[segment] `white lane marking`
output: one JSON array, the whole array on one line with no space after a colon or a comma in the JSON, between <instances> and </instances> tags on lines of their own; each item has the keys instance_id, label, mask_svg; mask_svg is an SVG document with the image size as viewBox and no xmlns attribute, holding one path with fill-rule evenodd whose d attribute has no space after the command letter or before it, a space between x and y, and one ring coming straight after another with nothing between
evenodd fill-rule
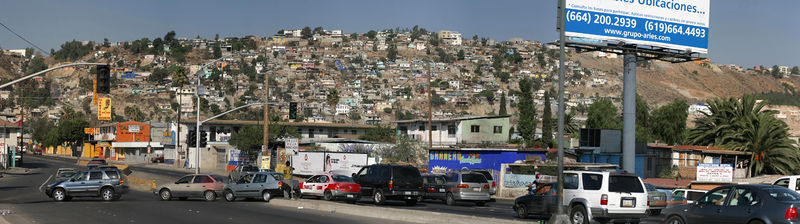
<instances>
[{"instance_id":1,"label":"white lane marking","mask_svg":"<svg viewBox=\"0 0 800 224\"><path fill-rule=\"evenodd\" d=\"M42 187L49 182L49 181L53 176L54 175L50 175L46 181L41 185L40 184L39 191L42 192Z\"/></svg>"}]
</instances>

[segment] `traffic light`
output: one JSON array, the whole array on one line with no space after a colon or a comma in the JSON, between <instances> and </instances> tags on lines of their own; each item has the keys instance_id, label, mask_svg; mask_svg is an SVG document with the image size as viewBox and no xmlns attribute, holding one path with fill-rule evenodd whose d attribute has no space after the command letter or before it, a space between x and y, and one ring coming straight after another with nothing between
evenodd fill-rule
<instances>
[{"instance_id":1,"label":"traffic light","mask_svg":"<svg viewBox=\"0 0 800 224\"><path fill-rule=\"evenodd\" d=\"M208 140L206 136L206 131L201 131L200 134L199 139L200 137L200 147L206 147L207 145L207 140Z\"/></svg>"},{"instance_id":2,"label":"traffic light","mask_svg":"<svg viewBox=\"0 0 800 224\"><path fill-rule=\"evenodd\" d=\"M196 131L193 130L189 130L187 136L186 141L186 145L187 143L188 147L196 147L196 139L197 141Z\"/></svg>"},{"instance_id":3,"label":"traffic light","mask_svg":"<svg viewBox=\"0 0 800 224\"><path fill-rule=\"evenodd\" d=\"M292 119L297 119L297 103L295 102L290 102L289 113L289 118Z\"/></svg>"},{"instance_id":4,"label":"traffic light","mask_svg":"<svg viewBox=\"0 0 800 224\"><path fill-rule=\"evenodd\" d=\"M96 67L97 77L97 85L97 92L106 94L110 93L110 67L107 65L99 65Z\"/></svg>"}]
</instances>

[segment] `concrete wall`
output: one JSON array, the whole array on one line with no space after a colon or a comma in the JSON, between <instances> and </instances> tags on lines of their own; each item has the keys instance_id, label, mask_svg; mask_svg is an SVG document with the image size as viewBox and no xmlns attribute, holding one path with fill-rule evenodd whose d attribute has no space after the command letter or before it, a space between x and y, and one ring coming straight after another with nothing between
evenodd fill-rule
<instances>
[{"instance_id":1,"label":"concrete wall","mask_svg":"<svg viewBox=\"0 0 800 224\"><path fill-rule=\"evenodd\" d=\"M501 117L497 118L480 119L466 120L462 120L459 125L460 137L460 143L471 144L479 144L484 142L503 143L507 143L510 129L509 117ZM499 125L502 129L501 133L494 133L494 127ZM479 132L472 132L470 128L474 125L479 126Z\"/></svg>"},{"instance_id":2,"label":"concrete wall","mask_svg":"<svg viewBox=\"0 0 800 224\"><path fill-rule=\"evenodd\" d=\"M432 122L432 130L435 127L436 130L432 131L431 136L433 140L432 145L455 145L459 142L458 133L459 128L456 122ZM407 134L414 139L418 139L422 142L428 142L427 122L416 122L414 123L400 124L397 126L403 126L408 130L405 134ZM448 128L449 124L455 126L456 133L452 135L448 134ZM421 125L423 128L419 129ZM398 127L398 131L400 128Z\"/></svg>"}]
</instances>

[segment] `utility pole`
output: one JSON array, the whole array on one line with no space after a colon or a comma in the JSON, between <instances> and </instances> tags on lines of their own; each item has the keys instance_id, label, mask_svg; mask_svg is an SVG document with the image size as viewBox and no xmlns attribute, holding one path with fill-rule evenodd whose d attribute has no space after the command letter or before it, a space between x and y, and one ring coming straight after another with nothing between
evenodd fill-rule
<instances>
[{"instance_id":1,"label":"utility pole","mask_svg":"<svg viewBox=\"0 0 800 224\"><path fill-rule=\"evenodd\" d=\"M269 71L264 72L264 95L266 96L264 99L264 144L261 148L261 156L270 156L269 153ZM267 164L267 167L270 167L271 164ZM272 160L269 161L272 163Z\"/></svg>"},{"instance_id":2,"label":"utility pole","mask_svg":"<svg viewBox=\"0 0 800 224\"><path fill-rule=\"evenodd\" d=\"M177 92L176 96L178 96L179 106L177 110L177 119L176 123L177 129L176 136L175 149L175 160L174 165L179 165L180 158L179 157L179 151L181 150L180 139L181 132L180 127L182 108L182 98L181 94L182 86L175 92ZM183 158L188 158L188 153L185 152L185 157Z\"/></svg>"},{"instance_id":3,"label":"utility pole","mask_svg":"<svg viewBox=\"0 0 800 224\"><path fill-rule=\"evenodd\" d=\"M195 174L199 174L200 160L200 152L201 154L200 145L200 124L201 126L200 119L200 109L201 99L199 94L200 88L200 82L201 76L200 72L198 72L196 92L197 101L196 104L197 111L196 112L196 131L195 133L196 143L195 147L196 151L196 161Z\"/></svg>"},{"instance_id":4,"label":"utility pole","mask_svg":"<svg viewBox=\"0 0 800 224\"><path fill-rule=\"evenodd\" d=\"M557 214L552 216L550 223L560 224L563 223L569 223L568 217L565 215L564 198L564 145L563 141L564 135L564 116L565 112L564 95L565 69L564 65L565 59L565 9L566 5L565 0L558 0L558 21L559 41L560 57L559 61L558 98L558 123L557 150L558 154L557 169L558 173L557 206Z\"/></svg>"},{"instance_id":5,"label":"utility pole","mask_svg":"<svg viewBox=\"0 0 800 224\"><path fill-rule=\"evenodd\" d=\"M432 87L431 85L432 69L430 65L430 62L427 63L428 67L428 119L428 123L427 127L428 135L428 150L432 150Z\"/></svg>"}]
</instances>

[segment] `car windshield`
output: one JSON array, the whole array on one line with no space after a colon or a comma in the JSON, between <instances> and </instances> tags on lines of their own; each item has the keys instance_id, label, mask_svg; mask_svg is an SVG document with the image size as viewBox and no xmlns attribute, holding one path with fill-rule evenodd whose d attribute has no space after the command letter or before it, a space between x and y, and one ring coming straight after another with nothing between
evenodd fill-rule
<instances>
[{"instance_id":1,"label":"car windshield","mask_svg":"<svg viewBox=\"0 0 800 224\"><path fill-rule=\"evenodd\" d=\"M638 193L643 193L644 191L638 177L632 176L622 176L612 175L609 180L609 191L612 192Z\"/></svg>"},{"instance_id":2,"label":"car windshield","mask_svg":"<svg viewBox=\"0 0 800 224\"><path fill-rule=\"evenodd\" d=\"M57 177L60 178L68 178L74 175L76 173L73 171L63 171L59 173Z\"/></svg>"},{"instance_id":3,"label":"car windshield","mask_svg":"<svg viewBox=\"0 0 800 224\"><path fill-rule=\"evenodd\" d=\"M763 190L770 196L775 199L779 201L800 201L800 194L794 191L790 190L789 189L780 187L781 188L767 188Z\"/></svg>"},{"instance_id":4,"label":"car windshield","mask_svg":"<svg viewBox=\"0 0 800 224\"><path fill-rule=\"evenodd\" d=\"M333 175L332 177L334 181L335 182L350 183L354 183L354 180L350 177L342 175Z\"/></svg>"},{"instance_id":5,"label":"car windshield","mask_svg":"<svg viewBox=\"0 0 800 224\"><path fill-rule=\"evenodd\" d=\"M486 183L488 182L484 175L477 173L468 173L466 174L462 174L462 180L463 182L476 183Z\"/></svg>"}]
</instances>

